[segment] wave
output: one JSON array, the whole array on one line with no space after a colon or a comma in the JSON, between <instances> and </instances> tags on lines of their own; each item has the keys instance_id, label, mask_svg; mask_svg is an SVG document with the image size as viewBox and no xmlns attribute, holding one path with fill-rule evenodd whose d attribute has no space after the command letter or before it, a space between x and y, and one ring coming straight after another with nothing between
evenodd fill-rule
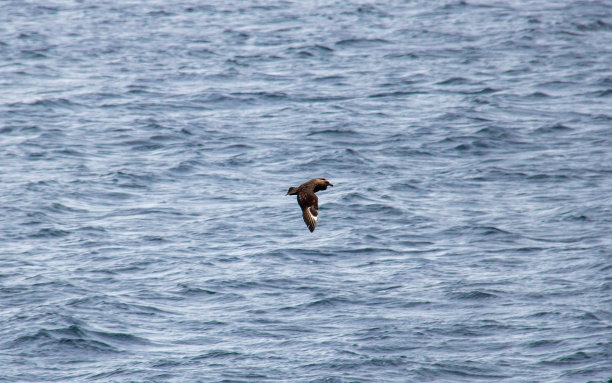
<instances>
[{"instance_id":1,"label":"wave","mask_svg":"<svg viewBox=\"0 0 612 383\"><path fill-rule=\"evenodd\" d=\"M79 325L75 324L65 327L51 329L47 328L43 328L30 335L23 335L16 338L8 345L7 349L29 350L33 351L38 350L42 352L90 352L94 354L103 353L117 353L122 351L125 347L129 347L135 345L144 345L149 343L146 339L130 334L91 330L86 329Z\"/></svg>"}]
</instances>

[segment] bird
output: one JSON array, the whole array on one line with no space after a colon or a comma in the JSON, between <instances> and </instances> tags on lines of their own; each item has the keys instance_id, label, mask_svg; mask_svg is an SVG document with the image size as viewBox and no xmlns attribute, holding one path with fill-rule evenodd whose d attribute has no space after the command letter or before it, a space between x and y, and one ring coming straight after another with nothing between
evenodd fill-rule
<instances>
[{"instance_id":1,"label":"bird","mask_svg":"<svg viewBox=\"0 0 612 383\"><path fill-rule=\"evenodd\" d=\"M315 193L321 190L326 190L328 186L335 186L324 178L314 178L302 184L298 187L290 187L286 195L297 195L297 199L298 203L301 208L304 221L311 233L315 230L318 219L318 198Z\"/></svg>"}]
</instances>

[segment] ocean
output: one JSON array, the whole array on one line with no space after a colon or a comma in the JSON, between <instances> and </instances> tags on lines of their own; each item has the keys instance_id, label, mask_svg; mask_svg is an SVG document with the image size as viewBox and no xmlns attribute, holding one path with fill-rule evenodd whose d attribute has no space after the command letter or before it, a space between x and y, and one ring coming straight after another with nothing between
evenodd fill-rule
<instances>
[{"instance_id":1,"label":"ocean","mask_svg":"<svg viewBox=\"0 0 612 383\"><path fill-rule=\"evenodd\" d=\"M601 1L265 1L251 0L204 3L193 1L4 1L0 8L0 382L612 382L612 2ZM319 221L313 234L305 226L295 196L285 196L288 188L322 176L335 185L319 193Z\"/></svg>"}]
</instances>

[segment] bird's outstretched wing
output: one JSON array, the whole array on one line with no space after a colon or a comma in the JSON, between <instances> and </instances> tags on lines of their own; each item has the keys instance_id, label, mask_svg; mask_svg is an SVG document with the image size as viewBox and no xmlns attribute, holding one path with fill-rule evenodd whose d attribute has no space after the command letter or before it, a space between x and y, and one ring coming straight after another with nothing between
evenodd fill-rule
<instances>
[{"instance_id":1,"label":"bird's outstretched wing","mask_svg":"<svg viewBox=\"0 0 612 383\"><path fill-rule=\"evenodd\" d=\"M309 230L312 232L315 230L318 218L318 210L313 206L309 206L302 209L304 222L305 222Z\"/></svg>"}]
</instances>

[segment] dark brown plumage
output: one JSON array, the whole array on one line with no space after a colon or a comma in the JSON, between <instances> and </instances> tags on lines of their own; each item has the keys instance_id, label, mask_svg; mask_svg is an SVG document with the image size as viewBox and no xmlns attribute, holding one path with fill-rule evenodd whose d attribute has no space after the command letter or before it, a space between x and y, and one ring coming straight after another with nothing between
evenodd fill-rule
<instances>
[{"instance_id":1,"label":"dark brown plumage","mask_svg":"<svg viewBox=\"0 0 612 383\"><path fill-rule=\"evenodd\" d=\"M326 190L328 185L334 187L330 182L323 178L315 178L304 183L298 187L290 187L286 195L297 195L297 200L302 210L302 214L304 221L311 232L315 230L318 218L318 198L315 193L321 190Z\"/></svg>"}]
</instances>

